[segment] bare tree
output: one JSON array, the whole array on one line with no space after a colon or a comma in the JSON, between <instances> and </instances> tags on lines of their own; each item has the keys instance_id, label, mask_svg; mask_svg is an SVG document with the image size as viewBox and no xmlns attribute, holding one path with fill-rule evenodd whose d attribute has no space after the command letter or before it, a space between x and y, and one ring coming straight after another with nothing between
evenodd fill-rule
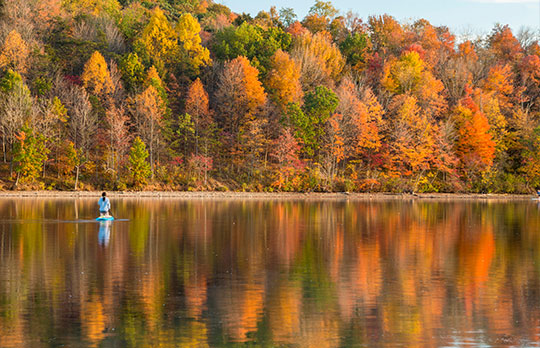
<instances>
[{"instance_id":1,"label":"bare tree","mask_svg":"<svg viewBox=\"0 0 540 348\"><path fill-rule=\"evenodd\" d=\"M158 92L151 84L149 87L138 95L134 97L133 116L135 126L143 141L148 145L149 149L152 178L154 177L154 165L155 153L159 146L161 137L161 130L162 118L164 111L164 105Z\"/></svg>"},{"instance_id":2,"label":"bare tree","mask_svg":"<svg viewBox=\"0 0 540 348\"><path fill-rule=\"evenodd\" d=\"M70 98L65 102L68 109L69 118L68 125L70 136L75 145L75 148L82 149L87 155L93 144L93 136L97 129L97 116L93 111L87 92L83 88L73 85L70 91Z\"/></svg>"},{"instance_id":3,"label":"bare tree","mask_svg":"<svg viewBox=\"0 0 540 348\"><path fill-rule=\"evenodd\" d=\"M27 43L33 43L35 38L35 27L33 19L34 15L32 1L30 0L5 0L2 4L2 18L0 22L0 39L4 39L8 34L10 32L15 29Z\"/></svg>"},{"instance_id":4,"label":"bare tree","mask_svg":"<svg viewBox=\"0 0 540 348\"><path fill-rule=\"evenodd\" d=\"M123 35L117 26L114 20L108 17L101 17L96 21L96 25L103 31L109 49L113 52L121 54L125 52L126 46Z\"/></svg>"},{"instance_id":5,"label":"bare tree","mask_svg":"<svg viewBox=\"0 0 540 348\"><path fill-rule=\"evenodd\" d=\"M2 133L2 145L4 162L7 162L7 152L9 148L10 154L15 140L15 136L26 121L31 121L33 114L33 101L29 89L21 82L19 82L14 84L12 89L0 95L0 125ZM10 171L14 168L11 162Z\"/></svg>"},{"instance_id":6,"label":"bare tree","mask_svg":"<svg viewBox=\"0 0 540 348\"><path fill-rule=\"evenodd\" d=\"M126 97L125 92L122 81L122 75L118 68L117 63L113 60L111 60L108 65L109 67L109 73L111 80L111 87L112 85L111 91L109 95L110 100L108 101L109 105L113 105L120 108L124 107Z\"/></svg>"},{"instance_id":7,"label":"bare tree","mask_svg":"<svg viewBox=\"0 0 540 348\"><path fill-rule=\"evenodd\" d=\"M74 38L97 43L102 43L103 38L104 38L109 50L120 54L125 52L126 47L123 35L112 18L105 16L100 17L89 17L75 23L73 30L73 34Z\"/></svg>"},{"instance_id":8,"label":"bare tree","mask_svg":"<svg viewBox=\"0 0 540 348\"><path fill-rule=\"evenodd\" d=\"M126 114L124 109L113 106L106 111L106 121L108 126L106 136L107 134L108 148L107 167L111 169L114 173L118 173L119 169L119 165L127 152L130 142L131 137L128 131L128 124L129 118Z\"/></svg>"},{"instance_id":9,"label":"bare tree","mask_svg":"<svg viewBox=\"0 0 540 348\"><path fill-rule=\"evenodd\" d=\"M81 167L83 167L89 157L89 153L94 144L94 137L98 128L97 120L97 116L92 109L87 92L81 87L74 85L70 85L64 92L63 100L68 110L68 134L79 156L76 166L75 188L76 190Z\"/></svg>"}]
</instances>

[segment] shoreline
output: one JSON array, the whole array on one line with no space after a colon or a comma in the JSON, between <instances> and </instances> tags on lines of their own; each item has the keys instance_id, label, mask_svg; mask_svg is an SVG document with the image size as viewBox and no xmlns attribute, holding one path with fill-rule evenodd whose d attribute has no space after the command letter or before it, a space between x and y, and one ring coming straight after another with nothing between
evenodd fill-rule
<instances>
[{"instance_id":1,"label":"shoreline","mask_svg":"<svg viewBox=\"0 0 540 348\"><path fill-rule=\"evenodd\" d=\"M280 192L276 193L256 192L242 192L194 191L108 191L107 195L112 198L155 198L159 199L163 198L168 199L227 199L282 200L355 200L359 201L374 200L502 200L507 201L530 200L535 196L532 195L514 194L486 194L452 193L432 193L410 194L382 193L321 193L317 192L303 193L294 193ZM102 191L0 191L0 198L91 198L100 197Z\"/></svg>"}]
</instances>

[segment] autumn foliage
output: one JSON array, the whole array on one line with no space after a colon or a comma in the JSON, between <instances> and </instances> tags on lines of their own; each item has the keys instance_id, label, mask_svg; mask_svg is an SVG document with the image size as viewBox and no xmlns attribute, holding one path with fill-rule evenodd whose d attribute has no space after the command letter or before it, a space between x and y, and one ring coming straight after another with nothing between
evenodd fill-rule
<instances>
[{"instance_id":1,"label":"autumn foliage","mask_svg":"<svg viewBox=\"0 0 540 348\"><path fill-rule=\"evenodd\" d=\"M0 170L6 183L15 184L24 124L43 140L43 153L48 152L40 177L32 174L33 180L53 189L89 188L126 189L130 187L160 189L273 190L302 191L415 191L528 192L540 183L540 144L538 137L540 106L540 44L523 33L518 38L508 26L496 25L488 36L461 41L446 27L437 27L423 19L404 25L386 13L363 19L352 13L342 13L329 2L316 1L305 18L299 19L291 8L264 10L256 16L234 14L225 6L206 1L196 4L167 1L48 1L38 2L6 1L0 34L0 127L3 145ZM134 180L129 168L129 150L138 136L144 144L149 157L139 156L150 168L149 179Z\"/></svg>"}]
</instances>

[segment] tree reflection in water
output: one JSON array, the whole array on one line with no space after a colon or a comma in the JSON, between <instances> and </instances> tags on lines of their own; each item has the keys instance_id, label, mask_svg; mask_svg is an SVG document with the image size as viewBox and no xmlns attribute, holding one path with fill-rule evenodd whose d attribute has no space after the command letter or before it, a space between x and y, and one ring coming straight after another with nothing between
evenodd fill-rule
<instances>
[{"instance_id":1,"label":"tree reflection in water","mask_svg":"<svg viewBox=\"0 0 540 348\"><path fill-rule=\"evenodd\" d=\"M131 221L114 223L114 234L108 221L97 225L57 222L92 217L94 201L9 199L0 201L0 297L0 347L55 345L181 346L208 347L239 345L323 347L356 346L381 346L538 345L540 313L540 211L535 203L360 201L196 201L139 199L115 201L119 215Z\"/></svg>"}]
</instances>

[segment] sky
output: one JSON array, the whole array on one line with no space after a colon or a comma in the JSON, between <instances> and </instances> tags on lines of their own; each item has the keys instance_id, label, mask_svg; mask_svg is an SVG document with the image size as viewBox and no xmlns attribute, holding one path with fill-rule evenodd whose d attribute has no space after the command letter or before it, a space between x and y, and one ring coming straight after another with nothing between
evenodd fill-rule
<instances>
[{"instance_id":1,"label":"sky","mask_svg":"<svg viewBox=\"0 0 540 348\"><path fill-rule=\"evenodd\" d=\"M540 0L404 0L331 0L332 4L339 10L344 13L350 10L357 14L364 19L371 15L390 14L401 22L409 22L422 18L426 19L436 26L444 25L449 27L454 32L458 34L488 34L496 23L507 24L515 31L523 27L528 27L537 31L540 25ZM315 0L221 0L221 3L227 6L237 13L247 12L254 16L261 10L268 11L271 6L275 6L279 9L283 7L292 7L300 20L306 15Z\"/></svg>"}]
</instances>

